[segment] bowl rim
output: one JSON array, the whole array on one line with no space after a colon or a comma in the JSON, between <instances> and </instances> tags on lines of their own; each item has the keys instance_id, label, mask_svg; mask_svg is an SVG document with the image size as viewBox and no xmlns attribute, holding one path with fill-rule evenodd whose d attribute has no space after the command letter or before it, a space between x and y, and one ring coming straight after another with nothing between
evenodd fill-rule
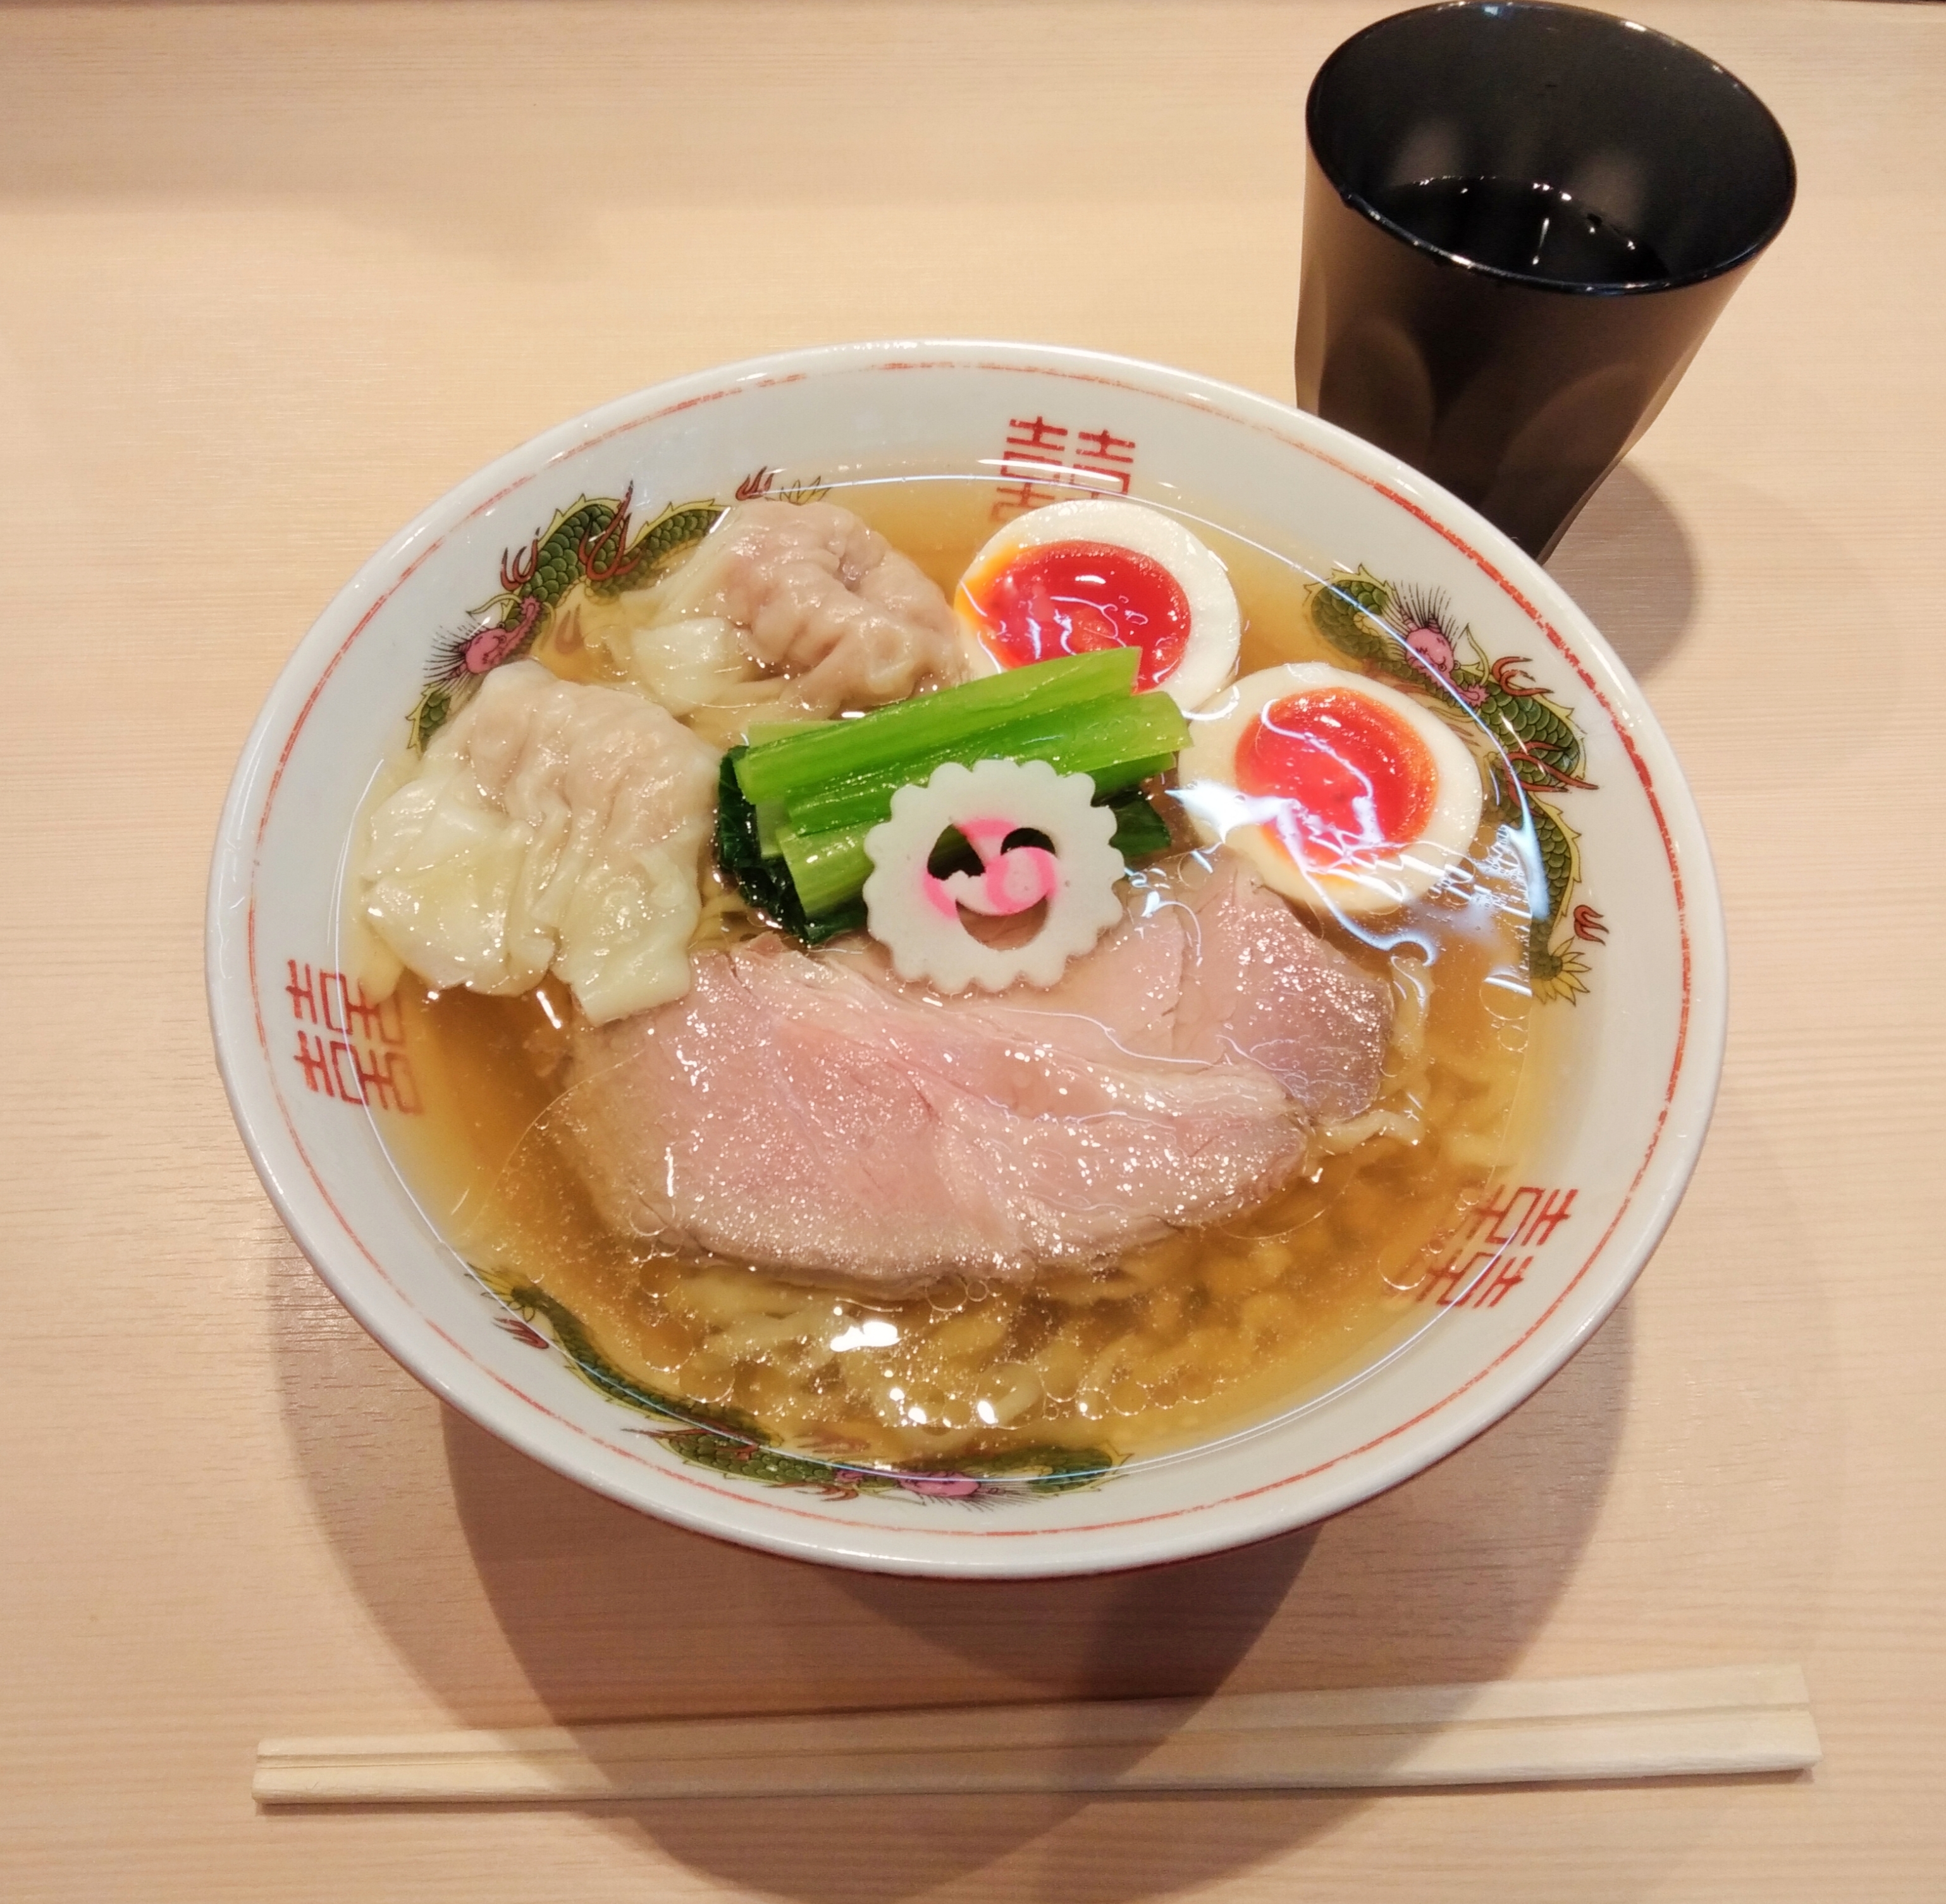
<instances>
[{"instance_id":1,"label":"bowl rim","mask_svg":"<svg viewBox=\"0 0 1946 1904\"><path fill-rule=\"evenodd\" d=\"M415 1379L489 1432L581 1486L693 1531L783 1556L870 1571L963 1578L1054 1578L1125 1571L1238 1547L1318 1521L1395 1486L1469 1443L1540 1388L1585 1344L1626 1292L1664 1234L1699 1157L1720 1079L1727 1025L1727 964L1720 896L1694 796L1639 686L1583 613L1538 563L1470 508L1392 455L1310 415L1250 390L1185 370L1086 348L976 339L919 338L807 347L692 372L611 400L541 432L456 484L385 542L327 603L284 664L252 727L224 803L211 867L205 916L205 983L219 1072L245 1146L281 1220L317 1271L354 1318ZM1364 1445L1323 1464L1219 1499L1092 1524L1005 1530L969 1526L934 1553L937 1525L916 1530L911 1551L880 1529L841 1524L800 1503L659 1486L666 1470L645 1463L646 1486L632 1490L561 1443L562 1418L492 1374L427 1318L421 1332L401 1331L388 1298L403 1299L378 1258L359 1245L376 1279L341 1265L339 1238L318 1227L289 1167L301 1162L337 1214L294 1133L286 1157L276 1128L258 1122L253 1066L267 1051L254 998L237 1011L232 914L251 892L270 802L302 721L358 633L452 531L569 455L669 415L742 389L879 366L1040 372L1172 399L1269 434L1378 492L1466 557L1547 636L1612 724L1659 824L1674 886L1685 974L1682 1020L1663 1105L1643 1161L1614 1217L1583 1264L1521 1335L1455 1391ZM1043 1544L1003 1536L1033 1532L1078 1541L1123 1536L1115 1557L1055 1556ZM1577 1291L1574 1325L1532 1346ZM1348 1464L1336 1479L1293 1499L1290 1489ZM1610 676L1606 690L1586 666L1589 656ZM255 970L254 943L243 961L246 989ZM731 1511L702 1504L719 1495Z\"/></svg>"}]
</instances>

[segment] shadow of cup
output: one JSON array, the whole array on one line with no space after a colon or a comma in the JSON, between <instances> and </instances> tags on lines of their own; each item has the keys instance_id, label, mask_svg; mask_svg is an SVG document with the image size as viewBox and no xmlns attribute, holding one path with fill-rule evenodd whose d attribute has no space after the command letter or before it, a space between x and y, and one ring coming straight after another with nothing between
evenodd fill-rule
<instances>
[{"instance_id":1,"label":"shadow of cup","mask_svg":"<svg viewBox=\"0 0 1946 1904\"><path fill-rule=\"evenodd\" d=\"M1668 662L1690 631L1696 605L1697 574L1695 551L1683 524L1656 485L1630 463L1623 463L1599 488L1562 538L1549 562L1549 571L1583 609L1634 677L1645 680Z\"/></svg>"}]
</instances>

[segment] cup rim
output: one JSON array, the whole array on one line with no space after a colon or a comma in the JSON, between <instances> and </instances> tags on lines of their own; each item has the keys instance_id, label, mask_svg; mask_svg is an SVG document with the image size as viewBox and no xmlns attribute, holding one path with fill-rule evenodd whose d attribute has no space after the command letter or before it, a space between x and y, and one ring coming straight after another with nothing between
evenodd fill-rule
<instances>
[{"instance_id":1,"label":"cup rim","mask_svg":"<svg viewBox=\"0 0 1946 1904\"><path fill-rule=\"evenodd\" d=\"M1485 280L1578 298L1637 297L1691 288L1732 274L1753 261L1776 239L1794 207L1798 179L1794 153L1778 118L1751 88L1722 64L1685 42L1632 19L1556 0L1434 0L1434 4L1407 9L1370 23L1334 48L1320 66L1307 93L1305 118L1307 152L1317 173L1347 208L1436 265L1462 271ZM1675 56L1713 71L1753 109L1759 124L1773 134L1784 165L1784 187L1775 214L1752 240L1731 255L1700 270L1640 280L1595 282L1552 279L1481 262L1426 240L1377 210L1364 197L1341 186L1320 153L1317 128L1322 91L1339 62L1362 43L1420 16L1463 12L1502 15L1518 14L1578 16L1656 42Z\"/></svg>"}]
</instances>

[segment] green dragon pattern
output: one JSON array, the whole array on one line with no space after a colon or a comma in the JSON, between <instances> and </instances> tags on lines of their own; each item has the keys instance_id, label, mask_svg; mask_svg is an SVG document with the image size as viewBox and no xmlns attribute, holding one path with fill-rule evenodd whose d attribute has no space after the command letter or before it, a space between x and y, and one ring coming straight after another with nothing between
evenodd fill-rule
<instances>
[{"instance_id":1,"label":"green dragon pattern","mask_svg":"<svg viewBox=\"0 0 1946 1904\"><path fill-rule=\"evenodd\" d=\"M536 1319L545 1321L555 1347L582 1379L608 1398L655 1418L658 1425L645 1431L681 1459L725 1476L772 1486L812 1489L829 1498L850 1499L866 1494L983 1501L1006 1495L1047 1495L1097 1484L1117 1466L1117 1458L1104 1449L1037 1445L926 1467L885 1468L852 1465L788 1452L759 1422L734 1408L701 1405L637 1382L603 1354L578 1316L559 1300L530 1282L474 1265L472 1273L505 1313L499 1319L517 1339L545 1349L549 1338L533 1326Z\"/></svg>"},{"instance_id":2,"label":"green dragon pattern","mask_svg":"<svg viewBox=\"0 0 1946 1904\"><path fill-rule=\"evenodd\" d=\"M1488 659L1467 625L1456 628L1447 598L1440 592L1392 584L1362 568L1308 590L1308 614L1317 633L1343 656L1407 690L1432 699L1458 726L1486 733L1496 745L1488 769L1503 823L1531 835L1531 863L1540 872L1543 887L1533 908L1527 961L1536 997L1572 1001L1586 992L1589 965L1580 945L1599 943L1606 933L1599 915L1586 905L1569 909L1582 875L1577 834L1543 795L1592 789L1584 776L1585 745L1569 711L1523 675L1526 656Z\"/></svg>"},{"instance_id":3,"label":"green dragon pattern","mask_svg":"<svg viewBox=\"0 0 1946 1904\"><path fill-rule=\"evenodd\" d=\"M492 668L528 654L546 632L564 598L579 584L601 599L652 585L709 532L723 511L713 500L672 504L632 535L632 486L619 498L579 498L534 535L525 551L504 551L500 568L501 591L469 612L469 627L442 644L434 657L425 687L408 719L412 745L419 751L462 707Z\"/></svg>"}]
</instances>

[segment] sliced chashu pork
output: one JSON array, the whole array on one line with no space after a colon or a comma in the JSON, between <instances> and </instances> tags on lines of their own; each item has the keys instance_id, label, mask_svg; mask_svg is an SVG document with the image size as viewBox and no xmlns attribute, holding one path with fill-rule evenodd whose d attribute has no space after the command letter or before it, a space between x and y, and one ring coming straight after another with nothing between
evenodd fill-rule
<instances>
[{"instance_id":1,"label":"sliced chashu pork","mask_svg":"<svg viewBox=\"0 0 1946 1904\"><path fill-rule=\"evenodd\" d=\"M1126 920L1053 989L950 998L897 981L874 948L802 954L773 936L697 958L691 992L676 1004L582 1035L570 1084L550 1120L609 1224L625 1233L763 1266L801 1279L905 1292L952 1274L1022 1279L1042 1266L1094 1264L1175 1230L1222 1220L1261 1202L1299 1167L1314 1122L1357 1114L1376 1093L1389 1019L1389 992L1316 937L1233 861L1178 896L1138 893Z\"/></svg>"}]
</instances>

